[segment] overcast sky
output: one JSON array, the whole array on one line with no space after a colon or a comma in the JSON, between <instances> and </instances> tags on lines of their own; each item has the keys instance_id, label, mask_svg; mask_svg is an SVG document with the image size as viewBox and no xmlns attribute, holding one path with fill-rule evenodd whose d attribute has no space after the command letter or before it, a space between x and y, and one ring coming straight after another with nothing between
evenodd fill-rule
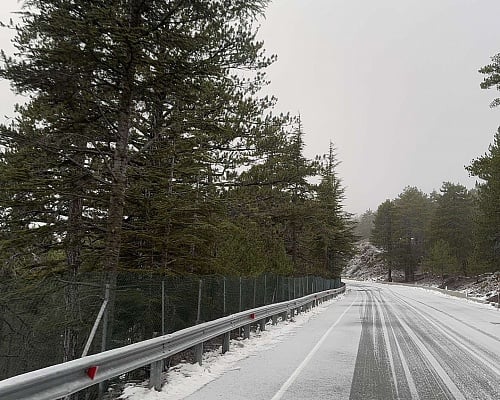
<instances>
[{"instance_id":1,"label":"overcast sky","mask_svg":"<svg viewBox=\"0 0 500 400\"><path fill-rule=\"evenodd\" d=\"M269 53L278 54L278 61L268 69L268 77L272 82L267 91L279 97L278 111L300 112L305 130L306 156L326 153L330 139L336 145L341 163L339 173L346 187L346 209L359 214L369 208L374 209L387 198L395 198L407 185L416 186L428 193L440 187L443 181L459 182L473 188L475 180L469 177L463 166L486 151L500 122L500 109L489 109L489 102L500 93L478 88L483 76L476 71L490 61L490 57L500 51L500 0L273 0L261 25L259 36ZM13 97L6 82L0 82L0 115L12 116ZM0 0L0 20L7 21L11 12L19 8L17 0ZM9 51L9 33L3 28L0 33L0 46Z\"/></svg>"}]
</instances>

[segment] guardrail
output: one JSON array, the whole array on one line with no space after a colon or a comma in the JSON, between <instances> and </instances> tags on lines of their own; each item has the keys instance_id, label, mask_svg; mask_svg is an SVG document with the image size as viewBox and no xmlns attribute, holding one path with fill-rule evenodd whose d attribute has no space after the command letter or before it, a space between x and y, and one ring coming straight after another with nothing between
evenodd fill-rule
<instances>
[{"instance_id":1,"label":"guardrail","mask_svg":"<svg viewBox=\"0 0 500 400\"><path fill-rule=\"evenodd\" d=\"M64 397L99 383L150 364L150 386L157 390L161 389L162 360L182 351L194 347L196 359L200 364L203 351L203 343L218 336L223 336L222 353L229 350L230 332L236 329L244 328L244 336L249 338L251 326L258 324L263 331L269 318L275 325L280 315L283 319L310 308L345 291L345 285L340 288L323 291L293 300L252 309L191 327L170 334L56 365L9 378L0 382L0 400L52 400Z\"/></svg>"}]
</instances>

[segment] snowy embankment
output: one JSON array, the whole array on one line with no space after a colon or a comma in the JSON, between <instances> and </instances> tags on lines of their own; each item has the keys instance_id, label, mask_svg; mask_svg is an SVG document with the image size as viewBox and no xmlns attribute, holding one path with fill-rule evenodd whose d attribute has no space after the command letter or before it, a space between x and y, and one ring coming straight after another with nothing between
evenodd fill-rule
<instances>
[{"instance_id":1,"label":"snowy embankment","mask_svg":"<svg viewBox=\"0 0 500 400\"><path fill-rule=\"evenodd\" d=\"M494 273L487 273L471 277L445 277L433 276L429 274L420 274L418 279L415 284L421 286L434 287L466 293L470 297L476 298L485 301L498 302L498 297L500 281L500 272ZM358 254L350 261L343 274L343 277L357 280L374 281L380 281L382 282L387 280L387 267L382 259L380 250L368 242L361 242L358 246ZM395 282L403 282L404 278L403 272L398 270L392 270L392 277Z\"/></svg>"},{"instance_id":2,"label":"snowy embankment","mask_svg":"<svg viewBox=\"0 0 500 400\"><path fill-rule=\"evenodd\" d=\"M189 363L184 361L170 368L163 376L164 385L160 393L152 389L147 389L147 381L140 385L130 384L126 386L120 399L127 400L171 400L182 399L195 392L205 385L221 376L228 371L238 369L238 362L259 352L267 351L283 341L312 318L323 311L332 303L340 299L345 295L340 295L332 300L323 303L307 312L302 313L287 321L279 321L277 325L267 324L265 331L252 333L250 339L239 338L231 340L229 351L222 356L221 348L203 353L202 365Z\"/></svg>"}]
</instances>

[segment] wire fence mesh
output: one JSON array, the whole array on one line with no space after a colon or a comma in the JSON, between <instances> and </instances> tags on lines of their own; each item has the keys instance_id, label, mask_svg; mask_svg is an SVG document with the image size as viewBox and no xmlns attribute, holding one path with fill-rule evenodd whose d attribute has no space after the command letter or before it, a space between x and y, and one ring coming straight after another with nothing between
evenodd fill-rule
<instances>
[{"instance_id":1,"label":"wire fence mesh","mask_svg":"<svg viewBox=\"0 0 500 400\"><path fill-rule=\"evenodd\" d=\"M340 287L340 279L332 280L309 276L299 277L287 277L272 275L264 275L256 277L220 276L163 276L143 274L121 273L117 279L116 286L108 291L111 300L106 308L108 322L101 321L90 346L88 355L166 334L200 323L212 320L241 311L269 304L288 300L323 290ZM0 300L0 380L26 372L63 362L81 356L106 295L101 276L94 274L80 274L67 279L57 278L46 278L36 281L26 281L19 278L2 281Z\"/></svg>"}]
</instances>

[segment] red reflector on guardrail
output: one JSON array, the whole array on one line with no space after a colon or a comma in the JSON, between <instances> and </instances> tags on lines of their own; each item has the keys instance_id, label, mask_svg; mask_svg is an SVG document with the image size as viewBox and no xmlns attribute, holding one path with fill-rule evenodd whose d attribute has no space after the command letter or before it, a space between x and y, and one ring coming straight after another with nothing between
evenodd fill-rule
<instances>
[{"instance_id":1,"label":"red reflector on guardrail","mask_svg":"<svg viewBox=\"0 0 500 400\"><path fill-rule=\"evenodd\" d=\"M86 370L86 374L90 377L89 378L93 380L95 378L98 368L98 366L91 366Z\"/></svg>"},{"instance_id":2,"label":"red reflector on guardrail","mask_svg":"<svg viewBox=\"0 0 500 400\"><path fill-rule=\"evenodd\" d=\"M249 317L251 318L249 319L255 319L255 313L251 313Z\"/></svg>"}]
</instances>

